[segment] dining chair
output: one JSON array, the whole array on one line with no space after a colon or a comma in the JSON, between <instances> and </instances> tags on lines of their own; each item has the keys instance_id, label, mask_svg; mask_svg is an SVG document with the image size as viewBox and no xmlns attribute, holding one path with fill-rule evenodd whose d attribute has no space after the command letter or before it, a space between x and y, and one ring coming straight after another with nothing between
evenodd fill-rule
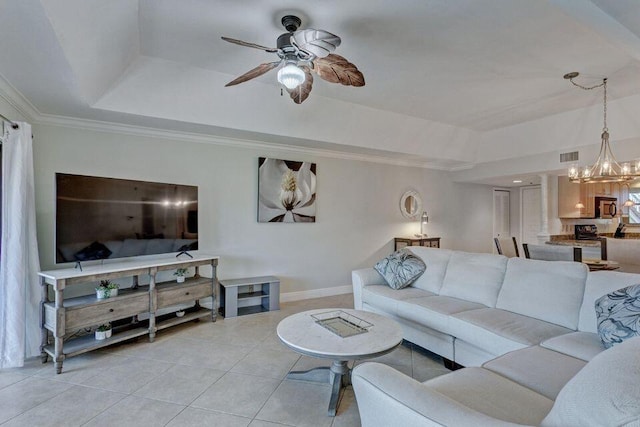
<instances>
[{"instance_id":1,"label":"dining chair","mask_svg":"<svg viewBox=\"0 0 640 427\"><path fill-rule=\"evenodd\" d=\"M519 257L519 252L516 239L514 236L509 239L505 238L499 238L495 237L494 240L498 254L504 255L510 258L513 257Z\"/></svg>"},{"instance_id":2,"label":"dining chair","mask_svg":"<svg viewBox=\"0 0 640 427\"><path fill-rule=\"evenodd\" d=\"M554 261L569 261L582 262L582 248L578 247L554 245L540 245L523 243L523 249L526 258L531 259Z\"/></svg>"},{"instance_id":3,"label":"dining chair","mask_svg":"<svg viewBox=\"0 0 640 427\"><path fill-rule=\"evenodd\" d=\"M617 262L620 267L617 271L631 273L640 273L640 240L636 239L630 239L608 238L608 237L604 239L606 243L608 260Z\"/></svg>"}]
</instances>

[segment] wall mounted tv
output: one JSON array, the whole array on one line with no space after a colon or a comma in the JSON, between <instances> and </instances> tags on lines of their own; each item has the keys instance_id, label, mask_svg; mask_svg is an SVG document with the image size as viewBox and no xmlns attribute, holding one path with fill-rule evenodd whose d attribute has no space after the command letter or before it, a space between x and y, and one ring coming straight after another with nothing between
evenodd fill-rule
<instances>
[{"instance_id":1,"label":"wall mounted tv","mask_svg":"<svg viewBox=\"0 0 640 427\"><path fill-rule=\"evenodd\" d=\"M61 173L56 173L56 212L55 231L56 263L109 259L196 250L198 243L198 186L193 186L78 175Z\"/></svg>"}]
</instances>

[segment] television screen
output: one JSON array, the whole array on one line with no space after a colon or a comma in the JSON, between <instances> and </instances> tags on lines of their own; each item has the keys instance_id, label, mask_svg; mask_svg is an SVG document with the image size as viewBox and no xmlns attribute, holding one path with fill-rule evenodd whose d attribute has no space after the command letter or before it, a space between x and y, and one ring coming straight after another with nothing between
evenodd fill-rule
<instances>
[{"instance_id":1,"label":"television screen","mask_svg":"<svg viewBox=\"0 0 640 427\"><path fill-rule=\"evenodd\" d=\"M56 218L55 229L56 263L84 261L178 252L197 249L198 217L198 187L194 186L56 173Z\"/></svg>"}]
</instances>

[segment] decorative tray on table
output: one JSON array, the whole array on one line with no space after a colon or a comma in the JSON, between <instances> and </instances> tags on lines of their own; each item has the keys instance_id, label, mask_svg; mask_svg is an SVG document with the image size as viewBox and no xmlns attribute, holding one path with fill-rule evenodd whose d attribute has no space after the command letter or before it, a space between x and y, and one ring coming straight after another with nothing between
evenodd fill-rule
<instances>
[{"instance_id":1,"label":"decorative tray on table","mask_svg":"<svg viewBox=\"0 0 640 427\"><path fill-rule=\"evenodd\" d=\"M333 311L319 313L311 315L317 324L337 335L344 338L368 332L368 328L374 325L353 315L347 313L341 310L335 310Z\"/></svg>"}]
</instances>

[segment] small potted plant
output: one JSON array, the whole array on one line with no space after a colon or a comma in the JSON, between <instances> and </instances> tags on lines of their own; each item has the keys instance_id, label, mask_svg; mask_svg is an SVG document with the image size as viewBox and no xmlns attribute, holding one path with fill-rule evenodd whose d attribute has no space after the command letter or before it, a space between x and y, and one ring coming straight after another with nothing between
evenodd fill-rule
<instances>
[{"instance_id":1,"label":"small potted plant","mask_svg":"<svg viewBox=\"0 0 640 427\"><path fill-rule=\"evenodd\" d=\"M99 286L95 288L96 294L97 299L104 299L109 298L110 294L110 289L105 286L101 283Z\"/></svg>"},{"instance_id":2,"label":"small potted plant","mask_svg":"<svg viewBox=\"0 0 640 427\"><path fill-rule=\"evenodd\" d=\"M109 280L102 280L100 284L100 286L107 288L109 290L109 294L108 297L114 297L118 295L119 286L120 285L116 283Z\"/></svg>"},{"instance_id":3,"label":"small potted plant","mask_svg":"<svg viewBox=\"0 0 640 427\"><path fill-rule=\"evenodd\" d=\"M103 340L107 338L110 338L112 334L112 327L110 323L106 323L106 324L101 325L96 329L95 334L95 339L98 340Z\"/></svg>"},{"instance_id":4,"label":"small potted plant","mask_svg":"<svg viewBox=\"0 0 640 427\"><path fill-rule=\"evenodd\" d=\"M182 283L185 281L185 277L188 271L188 268L178 268L174 274L176 277L177 275L177 283Z\"/></svg>"}]
</instances>

